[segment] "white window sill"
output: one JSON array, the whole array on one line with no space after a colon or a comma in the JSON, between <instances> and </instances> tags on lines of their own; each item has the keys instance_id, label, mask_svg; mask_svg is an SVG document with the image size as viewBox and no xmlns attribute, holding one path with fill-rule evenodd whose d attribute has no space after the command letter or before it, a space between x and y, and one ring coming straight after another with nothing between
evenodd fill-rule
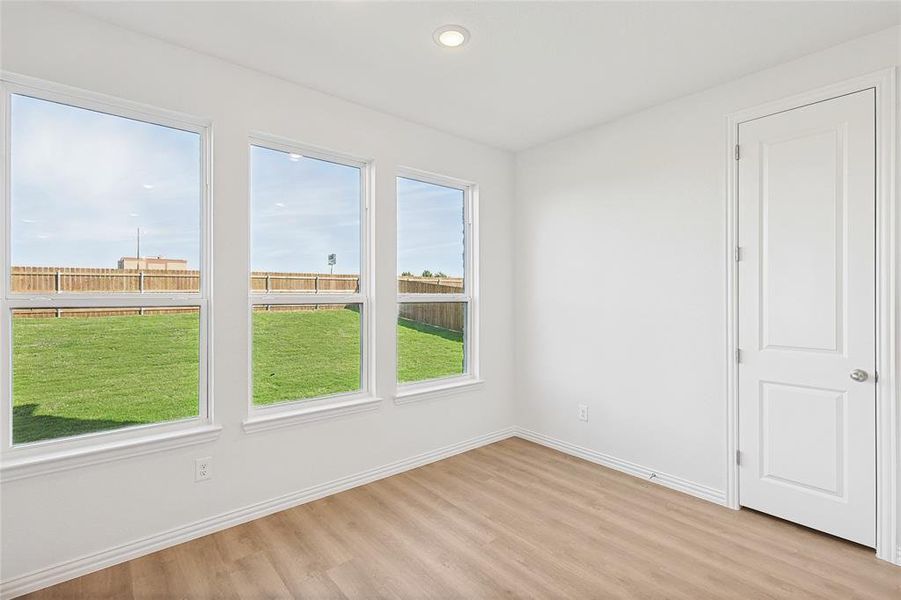
<instances>
[{"instance_id":1,"label":"white window sill","mask_svg":"<svg viewBox=\"0 0 901 600\"><path fill-rule=\"evenodd\" d=\"M484 384L484 380L468 377L444 380L399 386L394 398L395 404L405 404L453 395L463 392L473 391L482 388Z\"/></svg>"},{"instance_id":2,"label":"white window sill","mask_svg":"<svg viewBox=\"0 0 901 600\"><path fill-rule=\"evenodd\" d=\"M369 395L365 396L310 405L304 405L303 401L297 402L299 407L275 411L265 415L265 410L244 420L243 428L246 433L252 433L305 423L318 421L379 409L381 402L381 398Z\"/></svg>"},{"instance_id":3,"label":"white window sill","mask_svg":"<svg viewBox=\"0 0 901 600\"><path fill-rule=\"evenodd\" d=\"M4 483L15 480L79 468L172 449L214 441L219 435L222 428L218 425L200 425L191 428L125 439L85 446L20 457L5 457L0 465L0 482Z\"/></svg>"}]
</instances>

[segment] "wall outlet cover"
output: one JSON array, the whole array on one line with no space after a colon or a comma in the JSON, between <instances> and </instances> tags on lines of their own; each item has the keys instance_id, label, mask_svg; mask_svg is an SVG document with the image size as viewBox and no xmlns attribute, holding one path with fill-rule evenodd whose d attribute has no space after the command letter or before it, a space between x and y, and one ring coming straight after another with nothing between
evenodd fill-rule
<instances>
[{"instance_id":1,"label":"wall outlet cover","mask_svg":"<svg viewBox=\"0 0 901 600\"><path fill-rule=\"evenodd\" d=\"M205 481L211 479L212 475L212 457L196 458L195 461L195 482Z\"/></svg>"}]
</instances>

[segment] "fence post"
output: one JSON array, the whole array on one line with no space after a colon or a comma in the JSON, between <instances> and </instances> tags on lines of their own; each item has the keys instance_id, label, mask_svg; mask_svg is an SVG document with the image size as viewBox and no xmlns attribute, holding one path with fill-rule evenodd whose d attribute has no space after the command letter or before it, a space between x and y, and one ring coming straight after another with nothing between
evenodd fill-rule
<instances>
[{"instance_id":1,"label":"fence post","mask_svg":"<svg viewBox=\"0 0 901 600\"><path fill-rule=\"evenodd\" d=\"M314 278L314 292L317 293L319 292L319 277L317 274Z\"/></svg>"},{"instance_id":2,"label":"fence post","mask_svg":"<svg viewBox=\"0 0 901 600\"><path fill-rule=\"evenodd\" d=\"M55 290L58 294L61 290L61 271L57 269L55 276Z\"/></svg>"},{"instance_id":3,"label":"fence post","mask_svg":"<svg viewBox=\"0 0 901 600\"><path fill-rule=\"evenodd\" d=\"M267 274L265 278L265 290L267 293L271 291L271 275L267 273Z\"/></svg>"}]
</instances>

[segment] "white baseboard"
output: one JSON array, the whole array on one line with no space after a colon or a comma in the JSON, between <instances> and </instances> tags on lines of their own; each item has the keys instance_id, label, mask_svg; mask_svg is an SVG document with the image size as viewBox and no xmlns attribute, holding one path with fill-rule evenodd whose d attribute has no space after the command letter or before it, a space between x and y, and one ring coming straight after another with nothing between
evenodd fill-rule
<instances>
[{"instance_id":1,"label":"white baseboard","mask_svg":"<svg viewBox=\"0 0 901 600\"><path fill-rule=\"evenodd\" d=\"M641 478L690 495L721 505L726 505L726 496L725 491L719 490L617 458L517 426L515 435L522 438L559 451L630 475Z\"/></svg>"},{"instance_id":2,"label":"white baseboard","mask_svg":"<svg viewBox=\"0 0 901 600\"><path fill-rule=\"evenodd\" d=\"M53 585L163 549L296 506L425 465L463 452L514 436L517 428L510 427L375 468L242 508L224 513L106 550L56 564L0 583L0 599L11 598Z\"/></svg>"}]
</instances>

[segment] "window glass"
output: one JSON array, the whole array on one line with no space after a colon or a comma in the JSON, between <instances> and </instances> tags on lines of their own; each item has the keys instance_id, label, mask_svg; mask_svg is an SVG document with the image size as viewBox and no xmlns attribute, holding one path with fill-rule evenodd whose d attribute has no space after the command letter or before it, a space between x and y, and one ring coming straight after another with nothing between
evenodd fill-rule
<instances>
[{"instance_id":1,"label":"window glass","mask_svg":"<svg viewBox=\"0 0 901 600\"><path fill-rule=\"evenodd\" d=\"M199 291L201 188L200 134L16 94L11 96L11 293L176 292Z\"/></svg>"},{"instance_id":2,"label":"window glass","mask_svg":"<svg viewBox=\"0 0 901 600\"><path fill-rule=\"evenodd\" d=\"M355 293L359 286L361 235L361 173L359 168L304 156L300 154L251 145L252 258L251 291L256 292L345 292Z\"/></svg>"},{"instance_id":3,"label":"window glass","mask_svg":"<svg viewBox=\"0 0 901 600\"><path fill-rule=\"evenodd\" d=\"M465 192L461 190L407 178L399 177L397 181L397 261L399 293L462 293L464 289L464 212Z\"/></svg>"},{"instance_id":4,"label":"window glass","mask_svg":"<svg viewBox=\"0 0 901 600\"><path fill-rule=\"evenodd\" d=\"M14 443L23 443L194 417L198 416L199 364L198 348L199 312L198 307L164 307L144 308L19 309L12 312L13 436Z\"/></svg>"},{"instance_id":5,"label":"window glass","mask_svg":"<svg viewBox=\"0 0 901 600\"><path fill-rule=\"evenodd\" d=\"M356 391L361 388L361 305L295 305L278 304L274 305L255 305L253 312L253 402L257 405L266 405L296 400L301 400Z\"/></svg>"},{"instance_id":6,"label":"window glass","mask_svg":"<svg viewBox=\"0 0 901 600\"><path fill-rule=\"evenodd\" d=\"M253 328L252 347L252 403L259 407L357 392L363 389L363 322L366 303L361 291L362 203L362 168L306 156L300 153L251 144L251 262L250 287L253 294L268 294L264 304L258 297L251 299ZM349 303L321 302L321 295L350 295Z\"/></svg>"},{"instance_id":7,"label":"window glass","mask_svg":"<svg viewBox=\"0 0 901 600\"><path fill-rule=\"evenodd\" d=\"M398 383L406 383L461 375L466 372L465 344L466 314L466 302L435 302L431 303L400 303L397 332Z\"/></svg>"},{"instance_id":8,"label":"window glass","mask_svg":"<svg viewBox=\"0 0 901 600\"><path fill-rule=\"evenodd\" d=\"M195 418L201 415L205 361L201 361L200 329L206 301L201 292L201 221L203 205L202 134L14 93L10 98L10 297L18 303L11 312L12 438L16 444ZM77 294L88 301L69 307L66 294ZM150 307L140 293L156 296ZM105 301L117 294L115 307Z\"/></svg>"}]
</instances>

